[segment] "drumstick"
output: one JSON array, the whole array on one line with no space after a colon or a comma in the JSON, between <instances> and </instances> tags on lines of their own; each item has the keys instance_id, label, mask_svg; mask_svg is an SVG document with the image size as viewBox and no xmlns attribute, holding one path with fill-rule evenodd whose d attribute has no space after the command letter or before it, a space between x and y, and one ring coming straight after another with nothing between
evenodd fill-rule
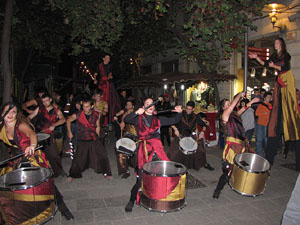
<instances>
[{"instance_id":1,"label":"drumstick","mask_svg":"<svg viewBox=\"0 0 300 225\"><path fill-rule=\"evenodd\" d=\"M69 145L71 152L70 153L70 157L72 161L73 159L73 144L71 139L69 139Z\"/></svg>"},{"instance_id":2,"label":"drumstick","mask_svg":"<svg viewBox=\"0 0 300 225\"><path fill-rule=\"evenodd\" d=\"M0 166L5 164L9 162L19 158L25 155L25 151L24 153L20 154L5 160L0 162ZM42 145L38 147L33 150L36 151L44 147Z\"/></svg>"}]
</instances>

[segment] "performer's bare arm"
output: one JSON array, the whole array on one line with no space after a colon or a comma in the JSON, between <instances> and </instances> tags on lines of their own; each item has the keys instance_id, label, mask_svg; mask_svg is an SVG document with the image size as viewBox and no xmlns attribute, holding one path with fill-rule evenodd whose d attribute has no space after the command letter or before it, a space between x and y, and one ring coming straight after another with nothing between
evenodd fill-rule
<instances>
[{"instance_id":1,"label":"performer's bare arm","mask_svg":"<svg viewBox=\"0 0 300 225\"><path fill-rule=\"evenodd\" d=\"M96 133L99 137L100 135L100 120L98 119L96 123L97 127L96 128Z\"/></svg>"},{"instance_id":2,"label":"performer's bare arm","mask_svg":"<svg viewBox=\"0 0 300 225\"><path fill-rule=\"evenodd\" d=\"M37 99L32 99L26 102L21 105L21 108L27 112L27 113L31 114L33 111L29 109L27 109L31 106L38 105L37 101L35 100Z\"/></svg>"},{"instance_id":3,"label":"performer's bare arm","mask_svg":"<svg viewBox=\"0 0 300 225\"><path fill-rule=\"evenodd\" d=\"M37 116L39 111L39 107L36 108L36 109L32 111L31 109L31 112L28 116L28 117L30 120Z\"/></svg>"},{"instance_id":4,"label":"performer's bare arm","mask_svg":"<svg viewBox=\"0 0 300 225\"><path fill-rule=\"evenodd\" d=\"M76 120L76 115L75 113L71 115L67 118L66 123L67 130L69 139L72 140L73 136L71 129L71 123Z\"/></svg>"},{"instance_id":5,"label":"performer's bare arm","mask_svg":"<svg viewBox=\"0 0 300 225\"><path fill-rule=\"evenodd\" d=\"M25 152L25 157L30 156L34 154L34 149L36 148L37 144L37 137L34 131L25 123L21 123L19 126L20 131L26 135L30 140L30 145L26 147Z\"/></svg>"},{"instance_id":6,"label":"performer's bare arm","mask_svg":"<svg viewBox=\"0 0 300 225\"><path fill-rule=\"evenodd\" d=\"M240 92L233 100L228 108L224 111L222 115L222 119L225 123L228 122L229 117L230 115L233 111L238 102L239 102L240 98L243 98L245 96L245 92Z\"/></svg>"},{"instance_id":7,"label":"performer's bare arm","mask_svg":"<svg viewBox=\"0 0 300 225\"><path fill-rule=\"evenodd\" d=\"M58 110L58 116L59 120L55 123L50 126L49 129L49 130L53 131L55 128L56 127L61 125L65 123L66 122L65 118L62 113L61 110Z\"/></svg>"}]
</instances>

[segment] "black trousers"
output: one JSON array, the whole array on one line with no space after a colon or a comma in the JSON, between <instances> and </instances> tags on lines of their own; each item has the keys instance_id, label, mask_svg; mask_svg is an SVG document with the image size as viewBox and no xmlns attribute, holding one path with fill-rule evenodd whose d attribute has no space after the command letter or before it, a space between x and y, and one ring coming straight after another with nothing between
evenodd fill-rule
<instances>
[{"instance_id":1,"label":"black trousers","mask_svg":"<svg viewBox=\"0 0 300 225\"><path fill-rule=\"evenodd\" d=\"M222 165L222 170L223 172L219 179L218 183L215 190L216 191L220 192L229 181L230 176L228 175L230 174L232 169L232 165L227 162L223 162Z\"/></svg>"}]
</instances>

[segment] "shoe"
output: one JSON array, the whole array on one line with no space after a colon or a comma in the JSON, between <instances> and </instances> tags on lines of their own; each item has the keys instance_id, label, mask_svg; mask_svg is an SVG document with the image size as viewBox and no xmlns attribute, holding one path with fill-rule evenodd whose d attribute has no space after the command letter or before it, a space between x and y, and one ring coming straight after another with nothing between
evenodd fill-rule
<instances>
[{"instance_id":1,"label":"shoe","mask_svg":"<svg viewBox=\"0 0 300 225\"><path fill-rule=\"evenodd\" d=\"M218 199L220 194L220 191L219 190L215 190L213 196L214 199Z\"/></svg>"},{"instance_id":2,"label":"shoe","mask_svg":"<svg viewBox=\"0 0 300 225\"><path fill-rule=\"evenodd\" d=\"M203 167L206 169L211 170L209 171L214 171L215 169L209 164L207 164Z\"/></svg>"},{"instance_id":3,"label":"shoe","mask_svg":"<svg viewBox=\"0 0 300 225\"><path fill-rule=\"evenodd\" d=\"M69 220L74 219L74 217L71 212L67 209L63 211L61 211L62 216L63 216L67 219L65 220Z\"/></svg>"},{"instance_id":4,"label":"shoe","mask_svg":"<svg viewBox=\"0 0 300 225\"><path fill-rule=\"evenodd\" d=\"M287 154L283 154L282 158L287 159Z\"/></svg>"},{"instance_id":5,"label":"shoe","mask_svg":"<svg viewBox=\"0 0 300 225\"><path fill-rule=\"evenodd\" d=\"M106 178L108 180L112 180L114 178L111 176L106 175L108 174L104 174L104 178Z\"/></svg>"},{"instance_id":6,"label":"shoe","mask_svg":"<svg viewBox=\"0 0 300 225\"><path fill-rule=\"evenodd\" d=\"M122 179L127 179L130 175L130 173L124 173L121 178Z\"/></svg>"},{"instance_id":7,"label":"shoe","mask_svg":"<svg viewBox=\"0 0 300 225\"><path fill-rule=\"evenodd\" d=\"M125 212L132 212L132 208L134 207L134 202L129 201L125 208Z\"/></svg>"}]
</instances>

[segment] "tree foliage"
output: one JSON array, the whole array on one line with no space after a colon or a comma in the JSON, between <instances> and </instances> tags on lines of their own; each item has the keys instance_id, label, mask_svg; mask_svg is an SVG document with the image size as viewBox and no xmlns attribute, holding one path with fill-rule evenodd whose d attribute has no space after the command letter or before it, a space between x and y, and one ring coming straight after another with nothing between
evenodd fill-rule
<instances>
[{"instance_id":1,"label":"tree foliage","mask_svg":"<svg viewBox=\"0 0 300 225\"><path fill-rule=\"evenodd\" d=\"M121 13L120 2L119 0L70 0L66 1L56 0L49 0L49 2L53 8L61 10L64 16L64 23L70 27L70 42L72 50L71 55L77 55L89 52L93 49L99 49L99 50L107 53L111 53L111 48L120 38L123 27L123 18Z\"/></svg>"},{"instance_id":2,"label":"tree foliage","mask_svg":"<svg viewBox=\"0 0 300 225\"><path fill-rule=\"evenodd\" d=\"M154 16L158 21L162 18L167 17L169 21L167 29L171 31L179 40L179 51L182 56L188 59L196 61L202 72L216 72L220 69L217 64L222 60L226 60L230 58L233 51L231 47L232 43L237 44L240 50L243 43L244 35L246 28L255 29L252 23L252 18L261 14L261 10L267 1L263 0L238 0L234 1L230 0L179 0L175 1L169 0L144 0L148 7L148 10L154 12Z\"/></svg>"}]
</instances>

